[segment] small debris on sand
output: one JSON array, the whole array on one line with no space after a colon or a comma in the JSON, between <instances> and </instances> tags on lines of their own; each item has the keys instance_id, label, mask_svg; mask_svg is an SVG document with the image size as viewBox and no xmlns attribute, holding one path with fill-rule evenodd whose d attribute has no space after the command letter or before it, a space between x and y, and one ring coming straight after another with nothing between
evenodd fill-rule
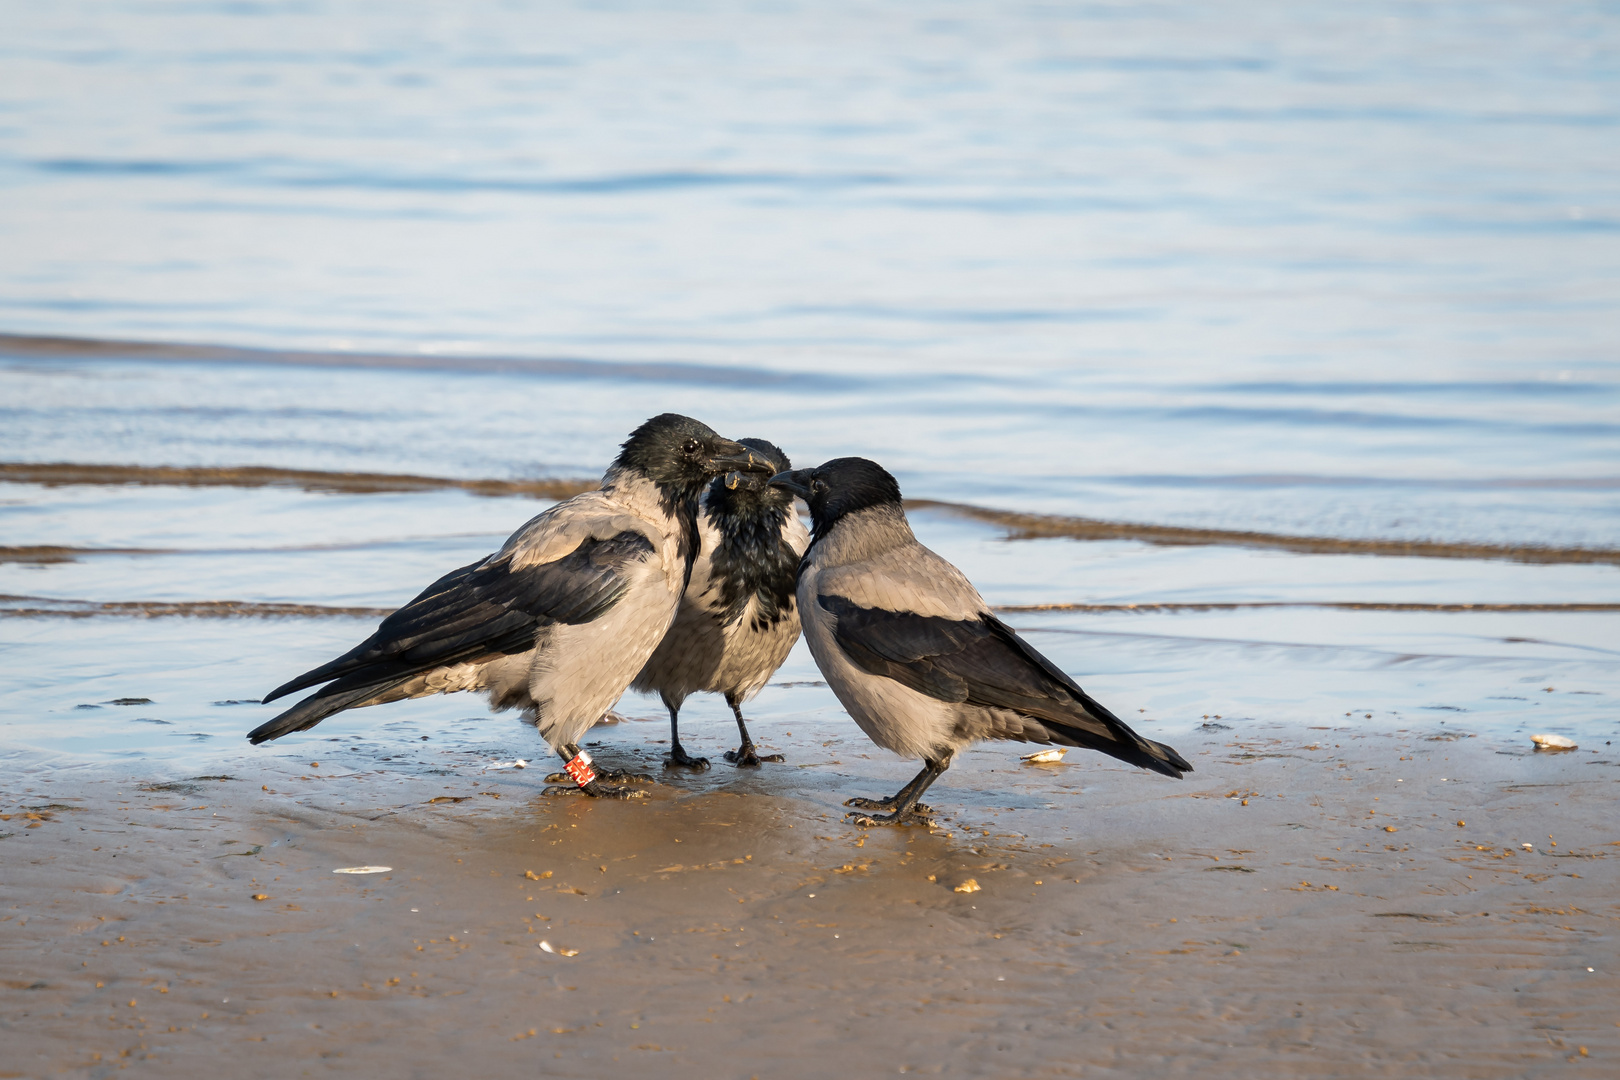
<instances>
[{"instance_id":1,"label":"small debris on sand","mask_svg":"<svg viewBox=\"0 0 1620 1080\"><path fill-rule=\"evenodd\" d=\"M361 875L384 873L392 872L393 867L383 866L369 866L364 866L340 868L331 871L336 874Z\"/></svg>"},{"instance_id":2,"label":"small debris on sand","mask_svg":"<svg viewBox=\"0 0 1620 1080\"><path fill-rule=\"evenodd\" d=\"M1061 763L1067 752L1067 748L1052 748L1021 756L1021 760L1027 765Z\"/></svg>"},{"instance_id":3,"label":"small debris on sand","mask_svg":"<svg viewBox=\"0 0 1620 1080\"><path fill-rule=\"evenodd\" d=\"M976 879L971 878L954 887L955 892L964 894L977 892L981 890L981 886L977 883Z\"/></svg>"},{"instance_id":4,"label":"small debris on sand","mask_svg":"<svg viewBox=\"0 0 1620 1080\"><path fill-rule=\"evenodd\" d=\"M1577 744L1573 741L1560 735L1543 733L1531 735L1531 739L1538 750L1547 750L1560 751L1577 749Z\"/></svg>"}]
</instances>

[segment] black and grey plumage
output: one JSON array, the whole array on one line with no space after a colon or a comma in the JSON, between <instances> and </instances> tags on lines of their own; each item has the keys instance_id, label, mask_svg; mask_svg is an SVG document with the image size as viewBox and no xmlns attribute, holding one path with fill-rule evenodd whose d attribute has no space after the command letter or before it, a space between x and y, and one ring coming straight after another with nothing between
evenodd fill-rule
<instances>
[{"instance_id":1,"label":"black and grey plumage","mask_svg":"<svg viewBox=\"0 0 1620 1080\"><path fill-rule=\"evenodd\" d=\"M603 478L602 486L550 507L520 528L497 553L445 575L381 623L375 633L351 651L276 688L265 701L325 683L324 687L248 735L255 744L308 729L341 710L469 689L486 693L493 708L522 707L553 750L567 761L578 753L576 742L622 694L667 631L674 617L699 548L697 502L711 479L731 471L769 473L759 454L684 416L664 413L635 429ZM624 793L593 781L582 786L592 795Z\"/></svg>"},{"instance_id":2,"label":"black and grey plumage","mask_svg":"<svg viewBox=\"0 0 1620 1080\"><path fill-rule=\"evenodd\" d=\"M671 764L706 769L708 759L688 755L679 739L678 716L685 698L698 691L723 694L737 721L742 745L723 756L737 766L757 766L763 761L781 760L780 755L758 756L741 710L783 663L801 633L794 593L799 561L811 539L794 509L792 493L770 486L768 474L733 472L712 482L703 495L699 511L700 552L675 621L632 684L637 691L659 693L671 717ZM769 441L747 438L738 440L783 471L792 467L787 455Z\"/></svg>"},{"instance_id":3,"label":"black and grey plumage","mask_svg":"<svg viewBox=\"0 0 1620 1080\"><path fill-rule=\"evenodd\" d=\"M918 820L917 800L948 767L957 750L979 740L1000 739L1088 748L1177 779L1193 768L1174 749L1138 735L997 617L961 571L917 541L905 516L898 484L888 472L865 458L839 458L816 468L780 473L769 482L807 500L815 535L801 565L797 594L805 639L830 687L860 728L880 746L926 762L922 772L889 800L850 799L845 805L892 814L857 817L861 823L888 824Z\"/></svg>"}]
</instances>

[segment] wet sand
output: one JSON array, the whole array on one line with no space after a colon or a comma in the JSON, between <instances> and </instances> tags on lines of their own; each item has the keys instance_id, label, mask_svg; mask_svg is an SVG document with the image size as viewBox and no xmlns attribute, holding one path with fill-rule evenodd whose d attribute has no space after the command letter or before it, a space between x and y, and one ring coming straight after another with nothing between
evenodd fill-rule
<instances>
[{"instance_id":1,"label":"wet sand","mask_svg":"<svg viewBox=\"0 0 1620 1080\"><path fill-rule=\"evenodd\" d=\"M366 761L314 739L300 773L267 757L264 771L184 780L15 768L0 785L0 942L3 1075L387 1075L432 1077L469 1072L597 1077L635 1070L675 1077L804 1077L912 1073L985 1076L1610 1076L1620 1055L1618 756L1607 744L1551 755L1468 735L1266 727L1177 738L1198 771L1178 784L1075 751L1066 765L1020 766L1013 746L975 748L931 793L936 829L861 829L842 823L843 797L890 792L911 772L906 762L761 730L789 763L744 775L727 766L653 787L641 802L542 797L545 767L490 772L476 754L436 754L428 741L397 745ZM655 726L629 723L595 732L604 763L653 765ZM343 877L332 869L389 865L388 874Z\"/></svg>"}]
</instances>

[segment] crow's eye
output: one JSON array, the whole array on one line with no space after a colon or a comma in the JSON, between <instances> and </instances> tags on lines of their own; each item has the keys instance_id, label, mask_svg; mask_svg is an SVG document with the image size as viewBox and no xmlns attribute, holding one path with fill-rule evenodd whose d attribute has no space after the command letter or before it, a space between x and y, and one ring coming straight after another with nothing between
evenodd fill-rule
<instances>
[{"instance_id":1,"label":"crow's eye","mask_svg":"<svg viewBox=\"0 0 1620 1080\"><path fill-rule=\"evenodd\" d=\"M813 493L820 494L824 494L829 490L827 484L822 480L818 478L813 478L810 486Z\"/></svg>"},{"instance_id":2,"label":"crow's eye","mask_svg":"<svg viewBox=\"0 0 1620 1080\"><path fill-rule=\"evenodd\" d=\"M695 438L689 438L684 445L683 450L689 456L697 456L702 448L701 442Z\"/></svg>"}]
</instances>

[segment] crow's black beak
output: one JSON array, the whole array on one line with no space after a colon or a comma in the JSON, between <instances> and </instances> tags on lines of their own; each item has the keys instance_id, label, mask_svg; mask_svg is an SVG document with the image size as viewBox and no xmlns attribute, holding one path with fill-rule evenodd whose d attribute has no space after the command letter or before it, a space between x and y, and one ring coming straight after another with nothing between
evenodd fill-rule
<instances>
[{"instance_id":1,"label":"crow's black beak","mask_svg":"<svg viewBox=\"0 0 1620 1080\"><path fill-rule=\"evenodd\" d=\"M770 486L786 490L808 502L811 495L809 484L811 470L803 469L791 471L782 472L772 476L769 482Z\"/></svg>"},{"instance_id":2,"label":"crow's black beak","mask_svg":"<svg viewBox=\"0 0 1620 1080\"><path fill-rule=\"evenodd\" d=\"M734 471L769 474L775 471L775 465L759 451L729 440L721 440L709 462L711 474L718 475Z\"/></svg>"}]
</instances>

